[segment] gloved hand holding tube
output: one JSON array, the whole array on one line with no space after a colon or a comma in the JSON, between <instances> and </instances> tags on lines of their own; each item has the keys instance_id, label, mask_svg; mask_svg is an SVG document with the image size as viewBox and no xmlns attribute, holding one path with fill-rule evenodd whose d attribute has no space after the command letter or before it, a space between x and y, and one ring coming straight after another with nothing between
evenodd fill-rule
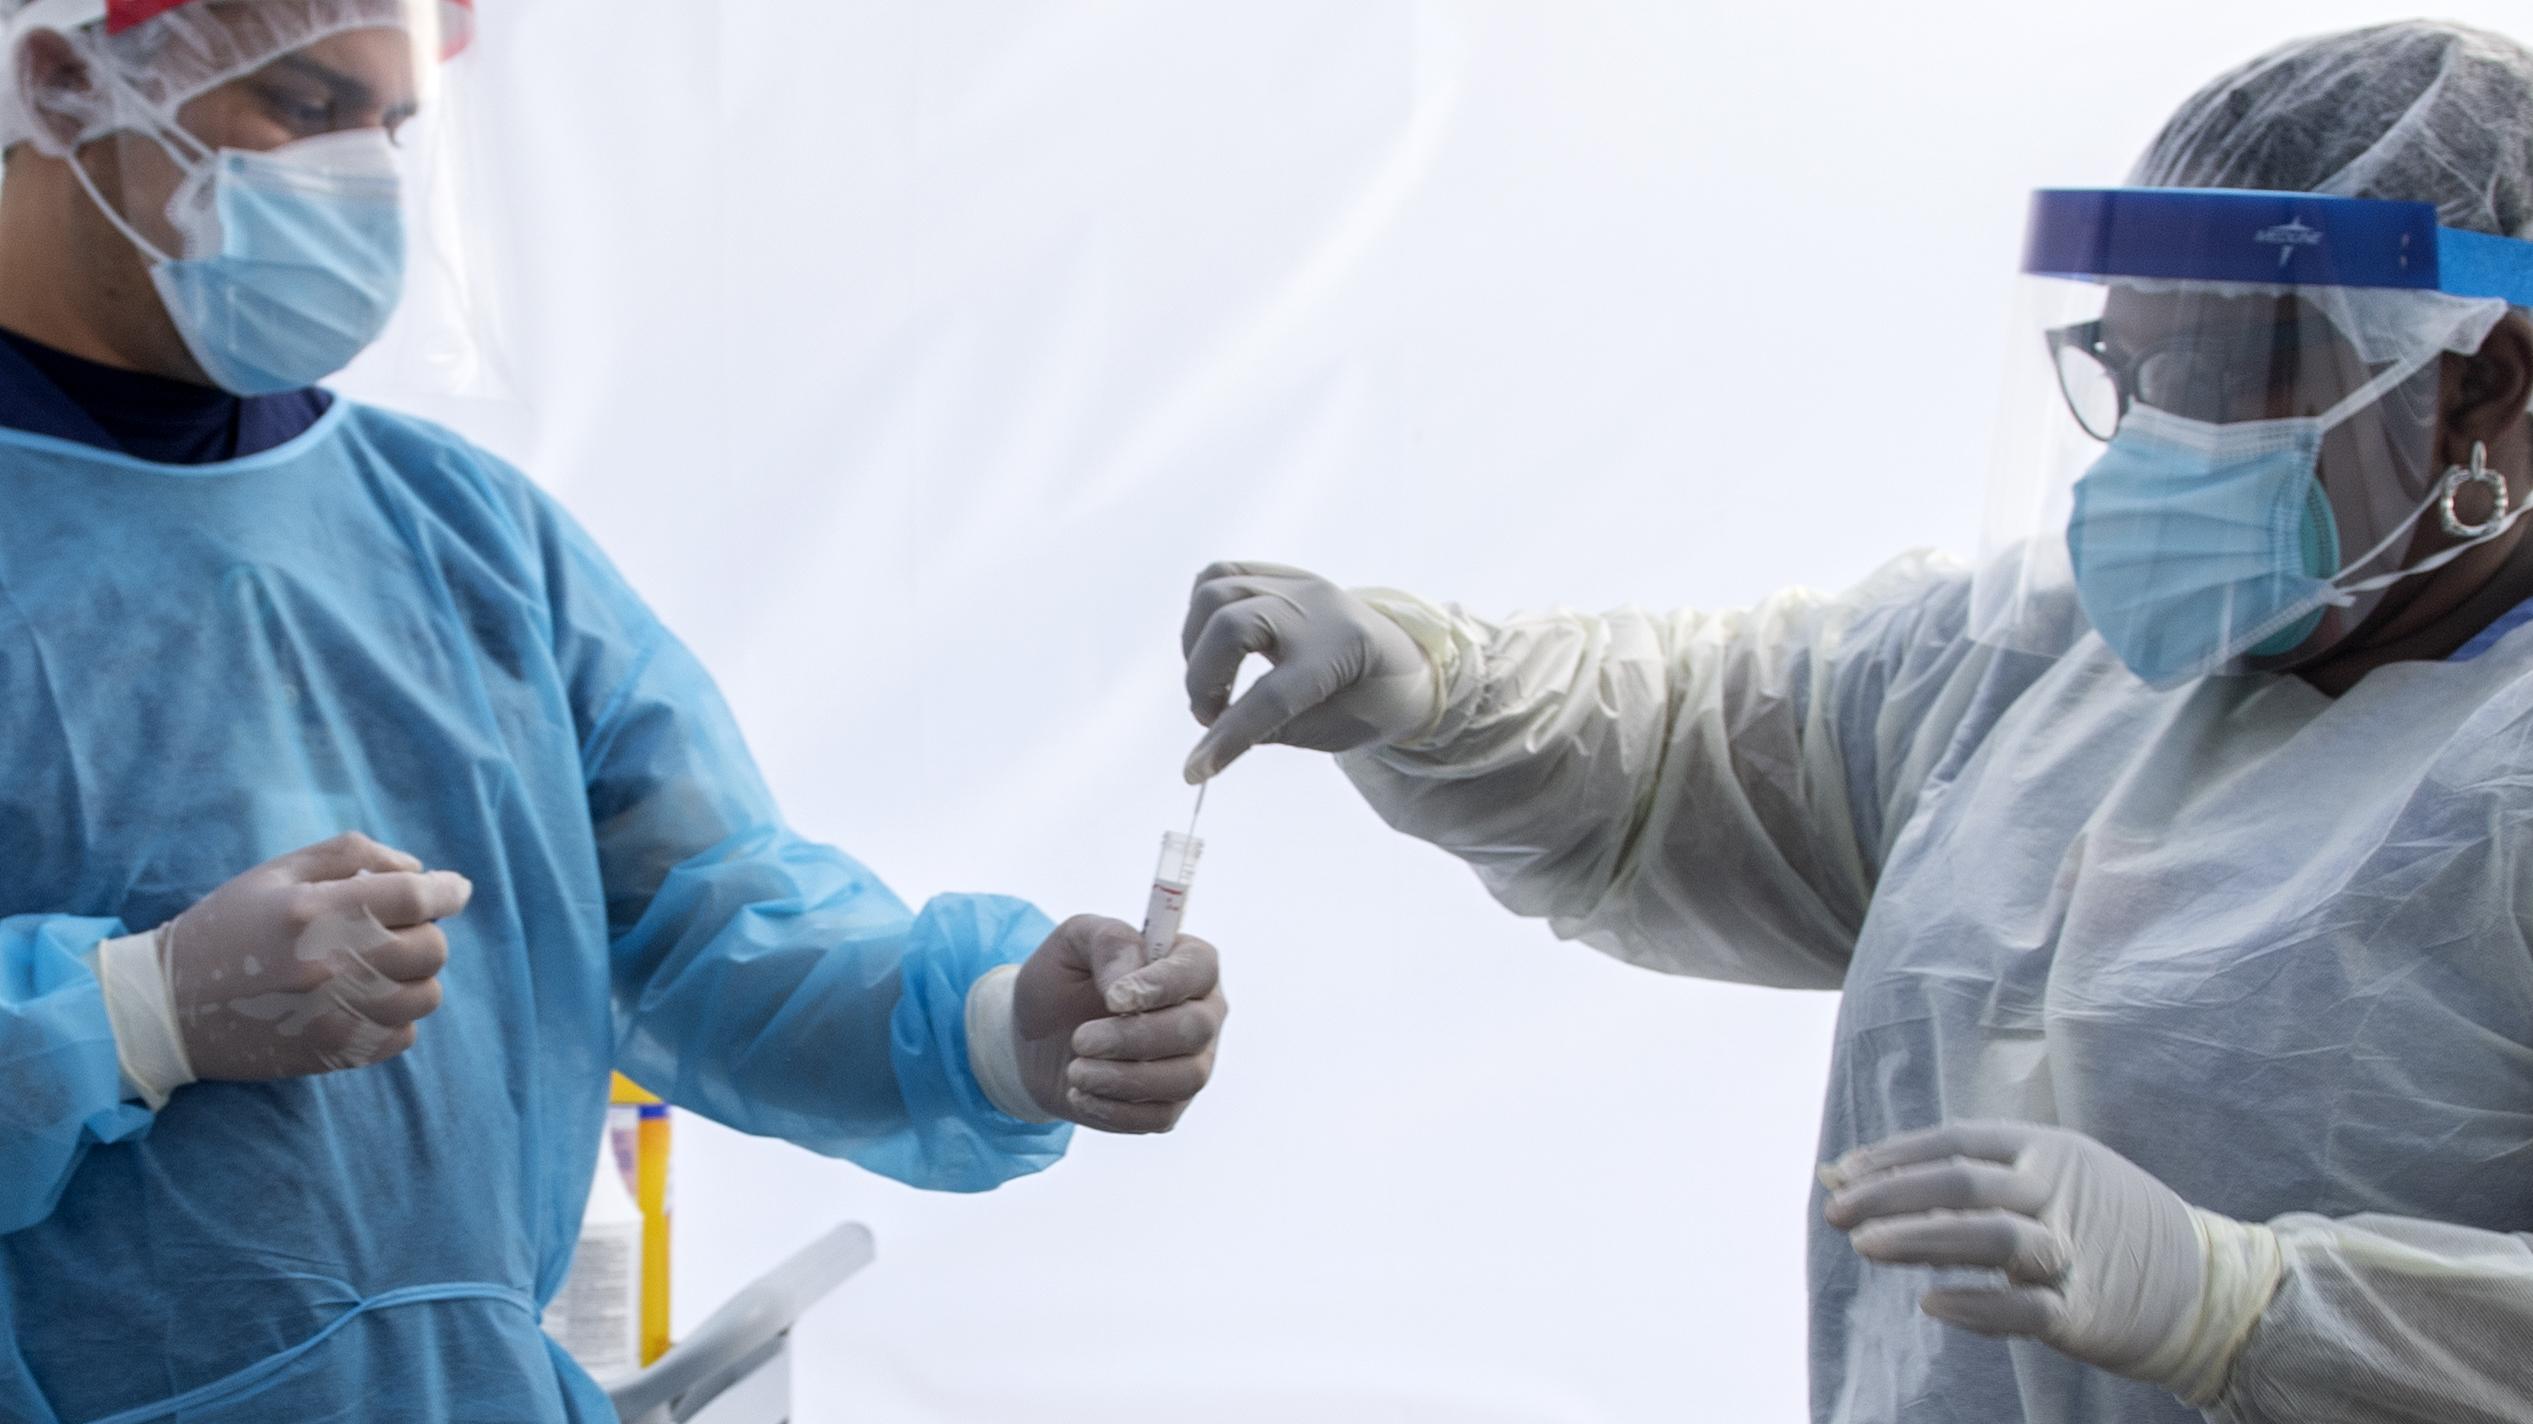
<instances>
[{"instance_id":1,"label":"gloved hand holding tube","mask_svg":"<svg viewBox=\"0 0 2533 1424\"><path fill-rule=\"evenodd\" d=\"M354 832L273 859L235 877L164 926L101 946L98 964L125 1074L154 1109L178 1086L197 1080L264 1080L324 1073L381 1062L413 1046L417 1022L440 1006L437 974L447 961L447 940L434 922L464 910L472 884L454 872L424 870L420 861Z\"/></svg>"},{"instance_id":2,"label":"gloved hand holding tube","mask_svg":"<svg viewBox=\"0 0 2533 1424\"><path fill-rule=\"evenodd\" d=\"M1113 1133L1168 1132L1209 1079L1227 1006L1219 984L1217 952L1207 942L1181 934L1164 957L1147 963L1143 937L1133 926L1111 918L1083 914L1061 924L1023 964L995 969L979 980L969 996L967 1019L971 1062L983 1091L1000 1111L1026 1121L1067 1120Z\"/></svg>"},{"instance_id":3,"label":"gloved hand holding tube","mask_svg":"<svg viewBox=\"0 0 2533 1424\"><path fill-rule=\"evenodd\" d=\"M1184 775L1192 784L1208 779L1256 743L1270 742L1332 752L1412 737L1435 719L1440 701L1439 678L1425 653L1400 625L1352 593L1304 570L1271 563L1218 562L1199 573L1182 634L1187 688L1195 718L1210 729L1189 756ZM1242 663L1254 653L1275 665L1235 702L1230 697Z\"/></svg>"},{"instance_id":4,"label":"gloved hand holding tube","mask_svg":"<svg viewBox=\"0 0 2533 1424\"><path fill-rule=\"evenodd\" d=\"M1013 1022L1028 1090L1053 1115L1112 1133L1167 1133L1213 1074L1213 1047L1224 1028L1221 972L1212 945L1183 934L1159 963L1142 963L1142 934L1126 922L1096 915L1073 915L1024 963L1013 993Z\"/></svg>"},{"instance_id":5,"label":"gloved hand holding tube","mask_svg":"<svg viewBox=\"0 0 2533 1424\"><path fill-rule=\"evenodd\" d=\"M1024 964L990 970L969 990L966 1018L970 1065L985 1096L1000 1112L1027 1121L1063 1120L1120 1133L1167 1132L1209 1079L1226 1009L1214 946L1177 932L1202 843L1189 831L1166 833L1143 929L1101 916L1077 916L1058 927ZM1272 631L1279 625L1247 608L1208 627L1212 607L1258 601L1254 595L1218 581L1209 604L1207 580L1230 570L1264 570L1271 581L1301 584L1315 605L1354 600L1321 579L1273 565L1216 565L1200 577L1198 599L1205 612L1191 611L1186 639L1193 650L1201 635L1219 668L1220 691L1211 708L1220 714L1240 661L1252 650L1290 657ZM1244 740L1214 753L1220 730L1188 761L1188 779L1200 783L1256 739L1278 730L1291 714L1258 718ZM1191 652L1189 687L1198 688L1197 661ZM1300 666L1279 690L1308 676ZM1254 691L1234 712L1258 703ZM1422 663L1412 641L1406 652Z\"/></svg>"}]
</instances>

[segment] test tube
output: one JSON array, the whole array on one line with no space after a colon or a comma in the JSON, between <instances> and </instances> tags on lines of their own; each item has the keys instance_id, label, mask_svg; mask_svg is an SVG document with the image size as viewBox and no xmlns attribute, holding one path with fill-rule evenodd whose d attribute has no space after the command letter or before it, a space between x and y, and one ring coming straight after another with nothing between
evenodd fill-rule
<instances>
[{"instance_id":1,"label":"test tube","mask_svg":"<svg viewBox=\"0 0 2533 1424\"><path fill-rule=\"evenodd\" d=\"M1147 965L1166 956L1179 931L1187 898L1204 842L1192 834L1172 831L1165 832L1143 929L1144 960Z\"/></svg>"}]
</instances>

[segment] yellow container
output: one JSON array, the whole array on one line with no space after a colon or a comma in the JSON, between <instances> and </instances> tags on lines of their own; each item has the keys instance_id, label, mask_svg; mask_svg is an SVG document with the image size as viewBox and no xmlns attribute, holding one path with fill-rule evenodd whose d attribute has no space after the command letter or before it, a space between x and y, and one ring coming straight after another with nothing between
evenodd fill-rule
<instances>
[{"instance_id":1,"label":"yellow container","mask_svg":"<svg viewBox=\"0 0 2533 1424\"><path fill-rule=\"evenodd\" d=\"M669 1162L672 1139L668 1105L619 1073L614 1075L611 1096L611 1127L626 1107L634 1110L632 1191L643 1220L640 1344L640 1361L647 1367L670 1348L670 1239L671 1205Z\"/></svg>"}]
</instances>

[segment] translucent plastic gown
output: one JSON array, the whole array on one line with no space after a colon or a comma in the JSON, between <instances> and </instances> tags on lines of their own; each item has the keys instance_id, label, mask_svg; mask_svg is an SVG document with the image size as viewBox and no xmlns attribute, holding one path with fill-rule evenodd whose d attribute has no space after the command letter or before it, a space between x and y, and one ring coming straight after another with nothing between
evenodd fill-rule
<instances>
[{"instance_id":1,"label":"translucent plastic gown","mask_svg":"<svg viewBox=\"0 0 2533 1424\"><path fill-rule=\"evenodd\" d=\"M291 444L225 465L159 466L43 437L0 431L0 909L0 1362L0 1418L26 1423L614 1419L602 1393L541 1335L537 1312L564 1276L594 1164L611 1066L688 1108L928 1187L977 1191L1055 1160L1070 1129L1022 1124L991 1109L966 1068L963 997L984 969L1026 956L1051 926L1020 901L943 896L915 916L862 866L785 828L709 678L563 514L512 471L434 427L342 402ZM186 1086L155 1116L123 1100L98 983L79 956L103 936L156 926L242 869L347 829L472 878L472 905L446 924L445 1001L407 1054L373 1067L312 1078Z\"/></svg>"},{"instance_id":2,"label":"translucent plastic gown","mask_svg":"<svg viewBox=\"0 0 2533 1424\"><path fill-rule=\"evenodd\" d=\"M1647 968L1742 982L1844 990L1820 1156L1949 1119L2000 1116L2063 1125L2099 1137L2201 1207L2277 1228L2287 1273L2210 1417L2247 1424L2471 1424L2533 1416L2533 998L2533 634L2518 632L2471 662L2391 664L2334 701L2294 678L2254 673L2151 692L2090 633L2059 654L1999 651L1965 636L1969 574L1918 555L1835 600L1789 592L1746 612L1533 616L1496 624L1399 595L1372 594L1445 668L1449 710L1428 741L1346 755L1347 770L1386 820L1463 855L1507 906ZM2037 1343L1981 1339L1918 1312L1929 1271L1864 1263L1814 1199L1811 1259L1814 1418L1842 1423L2189 1422L2201 1414L2167 1393L2078 1364Z\"/></svg>"}]
</instances>

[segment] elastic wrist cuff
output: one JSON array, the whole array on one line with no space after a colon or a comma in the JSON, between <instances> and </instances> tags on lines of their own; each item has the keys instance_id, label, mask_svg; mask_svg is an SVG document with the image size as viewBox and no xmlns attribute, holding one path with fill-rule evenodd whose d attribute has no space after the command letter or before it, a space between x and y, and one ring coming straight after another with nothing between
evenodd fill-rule
<instances>
[{"instance_id":1,"label":"elastic wrist cuff","mask_svg":"<svg viewBox=\"0 0 2533 1424\"><path fill-rule=\"evenodd\" d=\"M163 1107L173 1090L197 1080L185 1050L163 954L168 925L156 930L106 941L99 947L96 966L115 1040L118 1063L127 1095L139 1098L153 1113Z\"/></svg>"},{"instance_id":2,"label":"elastic wrist cuff","mask_svg":"<svg viewBox=\"0 0 2533 1424\"><path fill-rule=\"evenodd\" d=\"M2190 1213L2202 1246L2205 1269L2201 1299L2188 1330L2164 1346L2137 1371L2138 1377L2151 1379L2194 1407L2207 1409L2223 1395L2234 1361L2274 1296L2283 1273L2283 1256L2274 1233L2265 1225L2245 1223L2193 1207Z\"/></svg>"},{"instance_id":3,"label":"elastic wrist cuff","mask_svg":"<svg viewBox=\"0 0 2533 1424\"><path fill-rule=\"evenodd\" d=\"M964 1008L970 1070L987 1098L998 1111L1023 1122L1045 1123L1057 1120L1042 1110L1028 1093L1020 1067L1013 1021L1018 966L1003 965L989 971L972 984Z\"/></svg>"},{"instance_id":4,"label":"elastic wrist cuff","mask_svg":"<svg viewBox=\"0 0 2533 1424\"><path fill-rule=\"evenodd\" d=\"M1430 740L1440 729L1449 710L1452 675L1459 657L1447 611L1422 598L1399 590L1380 587L1362 587L1347 591L1402 628L1424 655L1429 673L1431 702L1427 715L1412 732L1392 739L1390 745L1411 746Z\"/></svg>"}]
</instances>

